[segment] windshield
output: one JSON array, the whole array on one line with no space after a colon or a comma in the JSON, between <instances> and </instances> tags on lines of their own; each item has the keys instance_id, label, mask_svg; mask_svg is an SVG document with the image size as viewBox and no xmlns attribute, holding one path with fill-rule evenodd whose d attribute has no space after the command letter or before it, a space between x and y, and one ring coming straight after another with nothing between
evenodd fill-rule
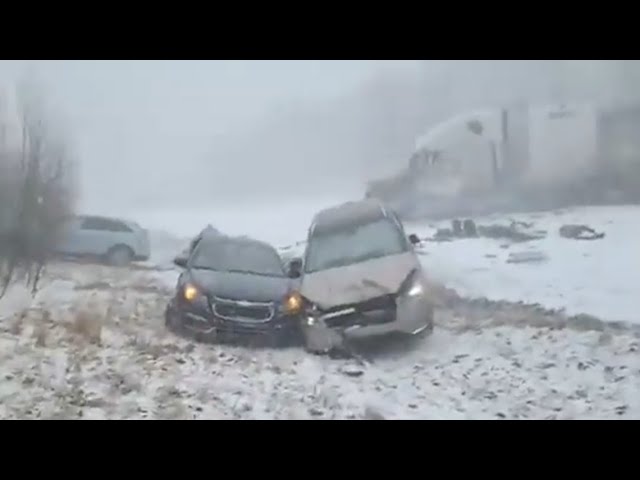
<instances>
[{"instance_id":1,"label":"windshield","mask_svg":"<svg viewBox=\"0 0 640 480\"><path fill-rule=\"evenodd\" d=\"M305 267L305 272L307 273L354 264L376 258L403 253L408 250L408 244L400 228L387 218L368 223L317 234L312 237L308 245Z\"/></svg>"},{"instance_id":2,"label":"windshield","mask_svg":"<svg viewBox=\"0 0 640 480\"><path fill-rule=\"evenodd\" d=\"M249 273L268 276L285 276L281 260L278 254L274 249L259 243L224 241L217 241L203 241L199 242L191 258L190 267L196 269L203 269L227 272Z\"/></svg>"}]
</instances>

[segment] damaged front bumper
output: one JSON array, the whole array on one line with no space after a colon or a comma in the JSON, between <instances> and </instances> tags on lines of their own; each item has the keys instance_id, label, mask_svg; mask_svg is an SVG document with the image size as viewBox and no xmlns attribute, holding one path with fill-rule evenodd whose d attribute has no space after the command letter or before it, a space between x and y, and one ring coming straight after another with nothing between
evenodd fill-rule
<instances>
[{"instance_id":1,"label":"damaged front bumper","mask_svg":"<svg viewBox=\"0 0 640 480\"><path fill-rule=\"evenodd\" d=\"M418 334L433 327L433 307L430 301L423 295L411 297L404 295L387 295L356 304L340 306L327 310L312 309L307 314L302 329L308 349L320 351L327 351L337 347L346 339L363 339L388 335L396 333L414 335Z\"/></svg>"}]
</instances>

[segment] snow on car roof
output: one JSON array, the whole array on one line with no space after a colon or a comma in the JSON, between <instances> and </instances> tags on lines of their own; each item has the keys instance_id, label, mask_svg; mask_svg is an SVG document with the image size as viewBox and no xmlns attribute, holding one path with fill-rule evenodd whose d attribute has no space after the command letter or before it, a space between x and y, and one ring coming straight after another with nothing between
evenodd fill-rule
<instances>
[{"instance_id":1,"label":"snow on car roof","mask_svg":"<svg viewBox=\"0 0 640 480\"><path fill-rule=\"evenodd\" d=\"M208 243L231 243L236 244L261 246L272 250L278 253L278 249L269 243L246 236L233 236L219 233L215 234L211 233L206 233L201 237L201 242Z\"/></svg>"},{"instance_id":2,"label":"snow on car roof","mask_svg":"<svg viewBox=\"0 0 640 480\"><path fill-rule=\"evenodd\" d=\"M339 205L322 210L315 215L312 228L328 229L357 222L363 222L376 220L385 217L387 213L381 202L375 199L366 199L364 200L347 202Z\"/></svg>"}]
</instances>

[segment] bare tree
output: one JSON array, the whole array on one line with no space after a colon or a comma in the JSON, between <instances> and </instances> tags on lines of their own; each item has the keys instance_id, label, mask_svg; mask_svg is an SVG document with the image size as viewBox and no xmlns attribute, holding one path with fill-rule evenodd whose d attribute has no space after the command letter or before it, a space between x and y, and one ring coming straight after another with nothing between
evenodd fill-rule
<instances>
[{"instance_id":1,"label":"bare tree","mask_svg":"<svg viewBox=\"0 0 640 480\"><path fill-rule=\"evenodd\" d=\"M54 248L63 221L73 210L74 189L73 164L65 144L60 136L51 128L53 124L47 120L41 93L32 82L20 85L17 98L19 107L18 121L21 134L18 150L13 149L5 142L0 154L0 275L0 298L5 294L8 286L17 281L26 281L26 285L31 288L32 294L36 293L42 271Z\"/></svg>"}]
</instances>

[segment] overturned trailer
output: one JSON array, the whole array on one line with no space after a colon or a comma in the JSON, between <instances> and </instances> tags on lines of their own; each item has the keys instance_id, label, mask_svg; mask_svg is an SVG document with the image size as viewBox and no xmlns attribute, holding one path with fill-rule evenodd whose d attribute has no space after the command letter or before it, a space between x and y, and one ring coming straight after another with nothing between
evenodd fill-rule
<instances>
[{"instance_id":1,"label":"overturned trailer","mask_svg":"<svg viewBox=\"0 0 640 480\"><path fill-rule=\"evenodd\" d=\"M602 110L588 104L525 106L506 109L489 109L465 112L437 125L417 140L414 152L405 168L393 176L368 183L366 196L383 200L406 217L425 217L438 218L459 215L474 215L505 211L553 208L574 204L599 203L625 199L640 185L640 176L631 182L628 173L640 171L638 160L640 149L637 132L640 125L640 108Z\"/></svg>"}]
</instances>

